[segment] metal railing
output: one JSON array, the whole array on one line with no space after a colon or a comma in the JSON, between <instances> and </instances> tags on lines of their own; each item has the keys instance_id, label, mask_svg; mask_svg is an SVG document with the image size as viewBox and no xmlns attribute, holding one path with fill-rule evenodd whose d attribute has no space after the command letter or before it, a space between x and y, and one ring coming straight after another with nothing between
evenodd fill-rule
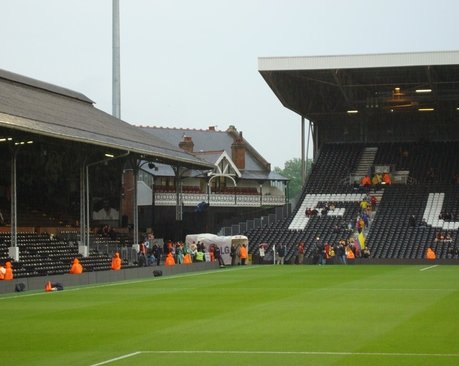
<instances>
[{"instance_id":1,"label":"metal railing","mask_svg":"<svg viewBox=\"0 0 459 366\"><path fill-rule=\"evenodd\" d=\"M218 194L214 193L210 194L200 193L181 193L181 200L184 206L195 206L202 202L207 202L210 206L223 207L251 207L274 206L281 206L286 203L286 199L285 195L261 195L239 194ZM176 206L176 192L162 192L160 193L155 193L155 206Z\"/></svg>"}]
</instances>

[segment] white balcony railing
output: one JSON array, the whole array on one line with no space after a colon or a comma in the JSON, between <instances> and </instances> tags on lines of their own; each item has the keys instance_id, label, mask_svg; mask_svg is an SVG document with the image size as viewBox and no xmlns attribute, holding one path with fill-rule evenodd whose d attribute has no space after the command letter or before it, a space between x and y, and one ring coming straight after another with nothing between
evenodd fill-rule
<instances>
[{"instance_id":1,"label":"white balcony railing","mask_svg":"<svg viewBox=\"0 0 459 366\"><path fill-rule=\"evenodd\" d=\"M256 195L220 194L213 193L209 195L205 194L187 193L181 193L181 200L184 206L195 206L202 202L209 202L210 206L221 207L250 207L273 206L280 206L285 204L285 195L262 195L264 196ZM155 206L176 206L176 193L171 192L169 193L155 193Z\"/></svg>"}]
</instances>

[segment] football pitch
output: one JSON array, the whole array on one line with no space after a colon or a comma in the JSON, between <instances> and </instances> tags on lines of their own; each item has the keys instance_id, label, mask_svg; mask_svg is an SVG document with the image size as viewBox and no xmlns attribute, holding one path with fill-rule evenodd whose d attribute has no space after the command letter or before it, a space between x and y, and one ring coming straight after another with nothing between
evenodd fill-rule
<instances>
[{"instance_id":1,"label":"football pitch","mask_svg":"<svg viewBox=\"0 0 459 366\"><path fill-rule=\"evenodd\" d=\"M354 365L459 365L459 265L412 265L284 266L264 265L228 268L211 271L91 286L67 288L60 292L28 292L0 296L2 335L0 348L2 361L10 365L82 365L86 366L173 365L257 365Z\"/></svg>"}]
</instances>

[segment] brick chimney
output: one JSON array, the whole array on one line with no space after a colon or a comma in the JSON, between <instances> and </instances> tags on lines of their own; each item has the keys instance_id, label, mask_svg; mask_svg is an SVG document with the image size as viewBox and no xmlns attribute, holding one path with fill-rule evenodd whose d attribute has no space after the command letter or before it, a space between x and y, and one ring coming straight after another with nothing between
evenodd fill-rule
<instances>
[{"instance_id":1,"label":"brick chimney","mask_svg":"<svg viewBox=\"0 0 459 366\"><path fill-rule=\"evenodd\" d=\"M245 142L242 135L242 132L238 132L240 133L231 146L232 152L232 159L238 169L243 170L245 169L245 163L246 147Z\"/></svg>"},{"instance_id":2,"label":"brick chimney","mask_svg":"<svg viewBox=\"0 0 459 366\"><path fill-rule=\"evenodd\" d=\"M183 140L179 142L179 147L189 153L193 153L194 144L191 136L185 136L187 135L183 136Z\"/></svg>"}]
</instances>

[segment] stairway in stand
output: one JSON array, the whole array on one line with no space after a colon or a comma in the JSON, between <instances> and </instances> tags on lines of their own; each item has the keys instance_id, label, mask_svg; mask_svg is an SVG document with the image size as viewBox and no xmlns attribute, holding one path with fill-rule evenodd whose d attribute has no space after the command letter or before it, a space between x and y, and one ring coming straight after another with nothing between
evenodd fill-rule
<instances>
[{"instance_id":1,"label":"stairway in stand","mask_svg":"<svg viewBox=\"0 0 459 366\"><path fill-rule=\"evenodd\" d=\"M377 154L378 148L379 147L365 147L355 171L355 172L352 173L352 176L358 176L362 177L368 174L370 174L370 168L373 166L376 154Z\"/></svg>"}]
</instances>

